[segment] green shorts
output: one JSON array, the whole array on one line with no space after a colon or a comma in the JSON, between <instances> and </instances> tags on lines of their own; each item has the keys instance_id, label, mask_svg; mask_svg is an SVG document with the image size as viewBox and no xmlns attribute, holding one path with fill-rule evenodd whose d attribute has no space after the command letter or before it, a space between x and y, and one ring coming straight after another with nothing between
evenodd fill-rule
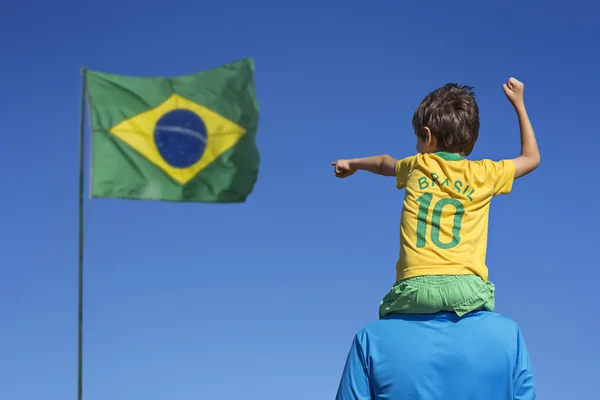
<instances>
[{"instance_id":1,"label":"green shorts","mask_svg":"<svg viewBox=\"0 0 600 400\"><path fill-rule=\"evenodd\" d=\"M459 316L475 310L484 310L493 311L495 306L494 292L496 287L490 282L485 282L479 277L475 275L435 275L431 276L421 276L405 279L395 283L391 290L382 300L379 311L379 317L383 318L390 314L430 314L443 311L454 312Z\"/></svg>"}]
</instances>

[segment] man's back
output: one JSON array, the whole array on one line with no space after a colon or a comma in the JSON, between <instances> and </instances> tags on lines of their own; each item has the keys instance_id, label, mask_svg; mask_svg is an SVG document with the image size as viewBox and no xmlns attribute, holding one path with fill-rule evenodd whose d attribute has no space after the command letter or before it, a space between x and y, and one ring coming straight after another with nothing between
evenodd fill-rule
<instances>
[{"instance_id":1,"label":"man's back","mask_svg":"<svg viewBox=\"0 0 600 400\"><path fill-rule=\"evenodd\" d=\"M337 395L337 400L402 400L406 399L433 400L443 399L462 400L535 400L534 382L529 356L519 328L515 322L499 314L488 312L474 312L459 319L454 313L442 313L430 315L393 315L369 325L357 333L349 355Z\"/></svg>"}]
</instances>

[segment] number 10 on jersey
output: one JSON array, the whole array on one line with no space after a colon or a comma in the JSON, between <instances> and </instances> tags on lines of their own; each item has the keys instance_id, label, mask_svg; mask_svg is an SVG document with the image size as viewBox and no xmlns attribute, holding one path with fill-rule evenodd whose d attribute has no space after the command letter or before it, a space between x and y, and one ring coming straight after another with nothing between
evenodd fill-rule
<instances>
[{"instance_id":1,"label":"number 10 on jersey","mask_svg":"<svg viewBox=\"0 0 600 400\"><path fill-rule=\"evenodd\" d=\"M461 239L460 235L464 213L464 207L462 203L456 199L444 198L436 202L434 206L431 221L431 240L435 246L441 249L450 249L455 247L459 244ZM433 193L425 193L415 200L420 204L417 219L417 240L416 244L417 248L424 248L427 242L427 231L428 225L427 221L433 197ZM443 208L447 206L452 206L455 210L452 229L452 238L450 242L445 243L440 240L440 226Z\"/></svg>"}]
</instances>

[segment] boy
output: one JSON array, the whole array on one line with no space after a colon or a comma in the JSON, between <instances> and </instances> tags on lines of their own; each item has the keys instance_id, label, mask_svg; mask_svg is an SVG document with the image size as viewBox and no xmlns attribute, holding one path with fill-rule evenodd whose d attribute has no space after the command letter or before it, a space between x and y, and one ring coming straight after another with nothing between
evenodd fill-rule
<instances>
[{"instance_id":1,"label":"boy","mask_svg":"<svg viewBox=\"0 0 600 400\"><path fill-rule=\"evenodd\" d=\"M417 140L417 155L398 160L386 155L333 162L337 178L347 178L360 169L384 176L395 176L397 189L406 189L401 216L399 261L396 266L396 283L381 302L379 313L381 318L393 313L425 314L446 311L454 312L461 316L471 311L484 309L494 311L494 285L488 281L488 271L485 261L490 200L497 195L510 193L513 181L533 171L540 164L540 155L533 129L528 117L523 97L524 84L511 77L503 87L504 93L516 111L520 125L521 143L521 155L515 159L496 162L490 160L472 161L465 159L473 150L479 131L479 110L471 87L448 84L428 94L416 110L412 121Z\"/></svg>"}]
</instances>

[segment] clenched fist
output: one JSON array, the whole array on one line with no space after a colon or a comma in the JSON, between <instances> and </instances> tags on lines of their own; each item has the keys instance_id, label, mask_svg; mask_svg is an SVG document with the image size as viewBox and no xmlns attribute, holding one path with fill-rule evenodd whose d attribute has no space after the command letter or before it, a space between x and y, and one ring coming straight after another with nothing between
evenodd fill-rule
<instances>
[{"instance_id":1,"label":"clenched fist","mask_svg":"<svg viewBox=\"0 0 600 400\"><path fill-rule=\"evenodd\" d=\"M336 162L331 162L331 165L334 166L334 170L336 177L341 178L345 178L350 176L354 174L357 170L358 169L352 168L351 168L350 164L350 160L339 160Z\"/></svg>"},{"instance_id":2,"label":"clenched fist","mask_svg":"<svg viewBox=\"0 0 600 400\"><path fill-rule=\"evenodd\" d=\"M515 78L511 77L506 84L503 84L503 89L506 96L513 106L518 106L524 103L524 84Z\"/></svg>"}]
</instances>

